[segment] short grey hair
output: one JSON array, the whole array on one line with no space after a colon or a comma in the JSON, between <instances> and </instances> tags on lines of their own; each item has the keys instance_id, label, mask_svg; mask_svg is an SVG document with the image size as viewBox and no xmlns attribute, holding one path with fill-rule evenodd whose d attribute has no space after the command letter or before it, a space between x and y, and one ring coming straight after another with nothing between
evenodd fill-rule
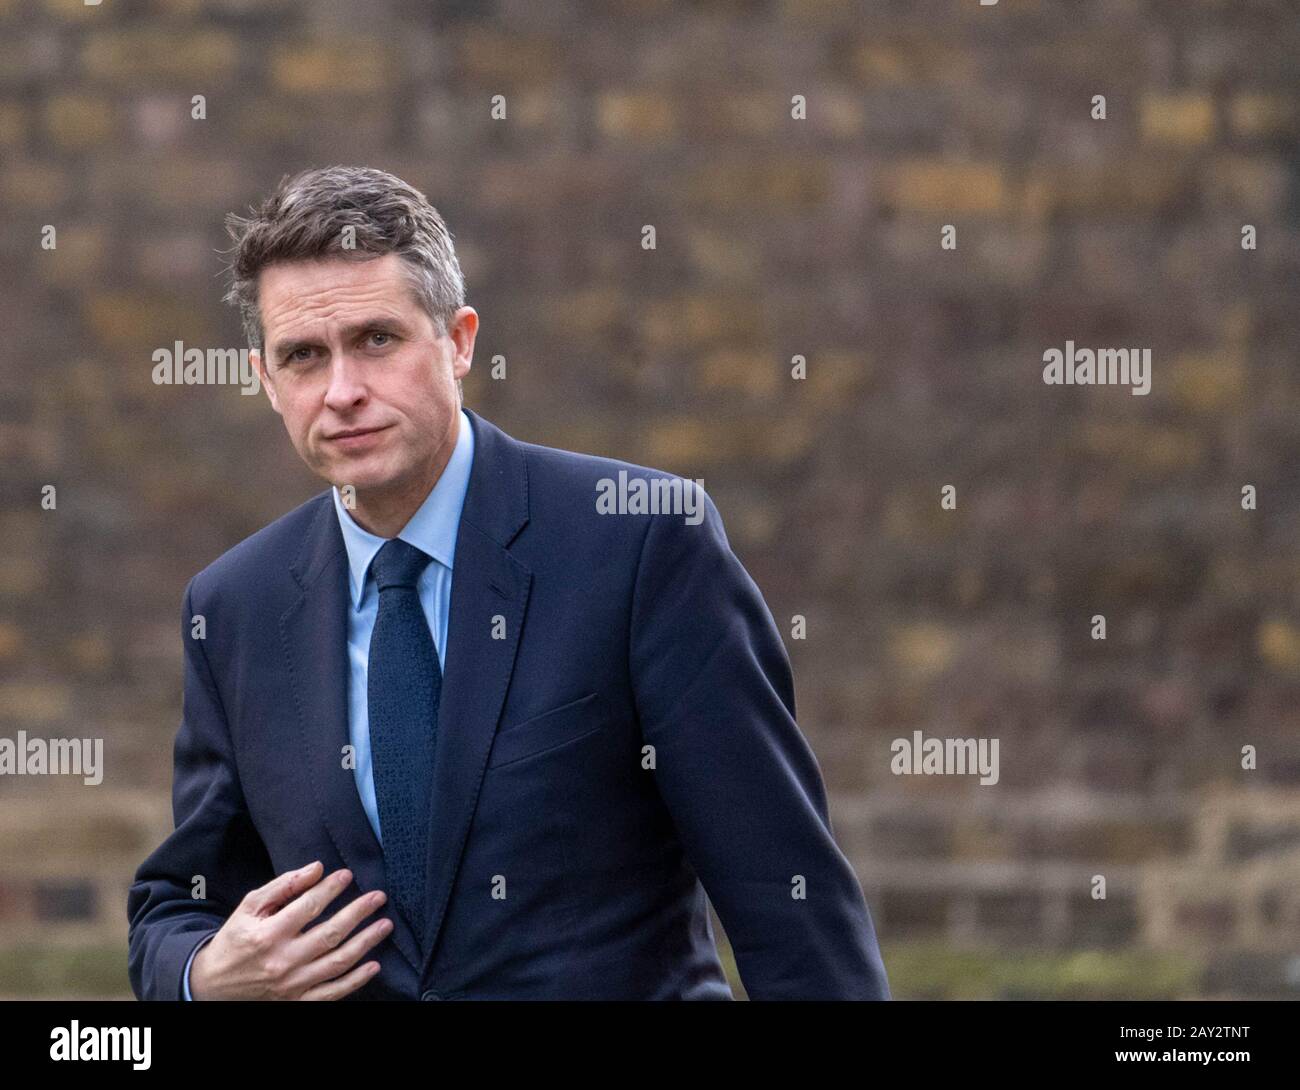
<instances>
[{"instance_id":1,"label":"short grey hair","mask_svg":"<svg viewBox=\"0 0 1300 1090\"><path fill-rule=\"evenodd\" d=\"M249 347L262 350L265 333L259 311L258 279L263 268L276 263L336 256L352 260L369 260L390 253L399 254L408 270L415 298L434 323L440 336L447 334L456 311L465 304L464 282L449 229L425 195L394 175L375 168L338 165L305 170L282 178L275 191L245 218L231 212L225 218L226 231L235 243L229 271L232 283L222 300L238 307ZM353 228L354 247L343 247L344 228Z\"/></svg>"}]
</instances>

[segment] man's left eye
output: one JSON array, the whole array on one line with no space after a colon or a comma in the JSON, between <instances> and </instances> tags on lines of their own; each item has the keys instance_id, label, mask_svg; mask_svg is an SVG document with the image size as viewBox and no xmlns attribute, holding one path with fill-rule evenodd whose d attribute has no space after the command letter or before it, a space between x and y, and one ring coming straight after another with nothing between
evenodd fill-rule
<instances>
[{"instance_id":1,"label":"man's left eye","mask_svg":"<svg viewBox=\"0 0 1300 1090\"><path fill-rule=\"evenodd\" d=\"M391 334L383 331L375 331L370 334L370 338L386 338L391 340L392 336Z\"/></svg>"}]
</instances>

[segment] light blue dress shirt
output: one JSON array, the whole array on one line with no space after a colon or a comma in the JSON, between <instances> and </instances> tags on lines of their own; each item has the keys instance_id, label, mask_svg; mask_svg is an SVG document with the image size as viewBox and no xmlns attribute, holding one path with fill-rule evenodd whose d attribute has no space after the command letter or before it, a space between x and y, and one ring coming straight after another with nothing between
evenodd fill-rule
<instances>
[{"instance_id":1,"label":"light blue dress shirt","mask_svg":"<svg viewBox=\"0 0 1300 1090\"><path fill-rule=\"evenodd\" d=\"M348 558L350 604L347 635L349 664L348 709L349 740L355 753L354 776L362 806L381 844L382 838L373 780L368 717L368 658L370 641L378 610L378 594L368 565L386 541L359 526L344 506L337 487L331 491ZM473 431L464 410L459 411L459 434L452 455L431 492L397 536L431 556L434 562L426 566L416 587L439 655L440 665L444 665L452 584L452 567L460 518L468 486L474 451ZM190 1001L189 968L203 943L198 944L187 961L183 976L183 998Z\"/></svg>"}]
</instances>

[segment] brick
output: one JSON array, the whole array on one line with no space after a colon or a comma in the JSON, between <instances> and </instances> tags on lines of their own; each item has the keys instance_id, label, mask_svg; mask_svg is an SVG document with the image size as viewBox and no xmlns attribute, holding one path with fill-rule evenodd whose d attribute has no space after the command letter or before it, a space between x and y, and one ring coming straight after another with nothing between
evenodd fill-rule
<instances>
[{"instance_id":1,"label":"brick","mask_svg":"<svg viewBox=\"0 0 1300 1090\"><path fill-rule=\"evenodd\" d=\"M657 421L648 430L642 441L646 463L689 476L698 476L704 468L739 461L756 462L780 467L794 461L806 454L815 441L815 432L807 422L794 418L787 418L780 428L757 432L753 425L741 419L725 421L707 420L691 417L676 417ZM710 488L706 478L705 489Z\"/></svg>"},{"instance_id":2,"label":"brick","mask_svg":"<svg viewBox=\"0 0 1300 1090\"><path fill-rule=\"evenodd\" d=\"M927 32L908 39L874 40L863 43L853 51L852 70L860 81L869 86L910 86L935 84L968 87L974 80L978 58L975 52L957 43L945 42L932 33Z\"/></svg>"},{"instance_id":3,"label":"brick","mask_svg":"<svg viewBox=\"0 0 1300 1090\"><path fill-rule=\"evenodd\" d=\"M728 535L735 543L734 548L739 552L765 548L780 528L779 512L774 505L758 496L750 496L739 502L727 504L728 512L726 521ZM718 498L719 507L724 504Z\"/></svg>"},{"instance_id":4,"label":"brick","mask_svg":"<svg viewBox=\"0 0 1300 1090\"><path fill-rule=\"evenodd\" d=\"M137 387L158 390L152 383L150 352L159 347L171 347L178 338L188 345L202 345L206 342L201 325L193 311L181 302L130 291L89 291L82 300L83 319L94 332L99 341L136 356L134 367L122 370L120 378L134 377Z\"/></svg>"},{"instance_id":5,"label":"brick","mask_svg":"<svg viewBox=\"0 0 1300 1090\"><path fill-rule=\"evenodd\" d=\"M73 63L69 55L69 46L64 37L45 29L39 29L27 34L13 33L6 27L6 33L0 36L0 85L47 84L53 86L60 86Z\"/></svg>"},{"instance_id":6,"label":"brick","mask_svg":"<svg viewBox=\"0 0 1300 1090\"><path fill-rule=\"evenodd\" d=\"M1225 350L1219 352L1200 354L1184 354L1173 359L1161 372L1163 390L1168 392L1181 406L1194 413L1218 413L1235 411L1240 408L1245 391L1246 373L1246 361L1241 353Z\"/></svg>"},{"instance_id":7,"label":"brick","mask_svg":"<svg viewBox=\"0 0 1300 1090\"><path fill-rule=\"evenodd\" d=\"M153 0L153 4L161 14L180 19L191 19L201 16L208 5L202 0ZM235 7L246 4L248 0L236 0Z\"/></svg>"},{"instance_id":8,"label":"brick","mask_svg":"<svg viewBox=\"0 0 1300 1090\"><path fill-rule=\"evenodd\" d=\"M778 389L779 363L765 352L723 349L706 355L701 361L698 380L701 389L708 391L726 391L754 398L770 397Z\"/></svg>"},{"instance_id":9,"label":"brick","mask_svg":"<svg viewBox=\"0 0 1300 1090\"><path fill-rule=\"evenodd\" d=\"M802 380L802 388L813 405L828 408L843 404L860 394L873 373L873 362L863 354L833 350L815 350L810 353L804 353L807 363L806 379ZM792 365L788 359L780 359L778 363L781 376L789 376ZM793 384L797 380L789 379Z\"/></svg>"},{"instance_id":10,"label":"brick","mask_svg":"<svg viewBox=\"0 0 1300 1090\"><path fill-rule=\"evenodd\" d=\"M585 103L575 94L565 93L554 86L536 89L523 89L511 92L508 101L508 120L521 129L537 135L560 137L564 135L576 136L586 120ZM454 112L436 113L432 120L441 121L445 127L461 126L461 120ZM486 120L491 115L485 110L483 116Z\"/></svg>"},{"instance_id":11,"label":"brick","mask_svg":"<svg viewBox=\"0 0 1300 1090\"><path fill-rule=\"evenodd\" d=\"M1213 137L1215 129L1215 109L1212 97L1200 94L1147 94L1142 97L1139 104L1139 128L1144 139L1154 142L1196 147L1205 144Z\"/></svg>"},{"instance_id":12,"label":"brick","mask_svg":"<svg viewBox=\"0 0 1300 1090\"><path fill-rule=\"evenodd\" d=\"M1224 207L1249 216L1272 216L1283 206L1292 180L1283 164L1267 156L1218 155L1202 169L1202 182L1206 200L1211 206Z\"/></svg>"},{"instance_id":13,"label":"brick","mask_svg":"<svg viewBox=\"0 0 1300 1090\"><path fill-rule=\"evenodd\" d=\"M72 190L70 178L56 166L31 161L14 161L4 167L0 179L5 202L15 208L36 210L45 213L55 209L67 199ZM32 245L34 249L38 248L39 230L32 230Z\"/></svg>"},{"instance_id":14,"label":"brick","mask_svg":"<svg viewBox=\"0 0 1300 1090\"><path fill-rule=\"evenodd\" d=\"M6 718L25 727L38 726L57 722L67 716L71 707L71 691L68 686L54 683L17 681L0 684L0 709Z\"/></svg>"},{"instance_id":15,"label":"brick","mask_svg":"<svg viewBox=\"0 0 1300 1090\"><path fill-rule=\"evenodd\" d=\"M106 636L101 633L86 633L72 638L67 642L66 651L73 666L81 675L96 678L102 677L106 675L112 662L112 648Z\"/></svg>"},{"instance_id":16,"label":"brick","mask_svg":"<svg viewBox=\"0 0 1300 1090\"><path fill-rule=\"evenodd\" d=\"M598 129L605 136L636 143L657 143L671 139L676 129L675 115L672 105L665 96L652 93L607 92L596 97L595 118Z\"/></svg>"},{"instance_id":17,"label":"brick","mask_svg":"<svg viewBox=\"0 0 1300 1090\"><path fill-rule=\"evenodd\" d=\"M139 156L103 170L103 182L124 190L147 187L153 214L160 217L201 210L204 215L212 208L234 208L245 193L247 182L235 163L227 158L195 154L180 156L161 154L157 156Z\"/></svg>"},{"instance_id":18,"label":"brick","mask_svg":"<svg viewBox=\"0 0 1300 1090\"><path fill-rule=\"evenodd\" d=\"M698 230L692 230L686 240L692 262L702 275L710 280L749 281L757 278L761 265L762 253L760 244L736 238L723 232Z\"/></svg>"},{"instance_id":19,"label":"brick","mask_svg":"<svg viewBox=\"0 0 1300 1090\"><path fill-rule=\"evenodd\" d=\"M884 169L884 190L893 205L904 211L939 216L949 216L998 212L1006 206L1008 195L1003 168L995 163L974 163L939 160L920 160L888 165Z\"/></svg>"},{"instance_id":20,"label":"brick","mask_svg":"<svg viewBox=\"0 0 1300 1090\"><path fill-rule=\"evenodd\" d=\"M83 70L90 78L137 90L142 85L168 84L193 93L203 84L231 77L237 68L239 48L233 35L213 29L178 29L157 25L114 30L100 30L86 39L81 56Z\"/></svg>"},{"instance_id":21,"label":"brick","mask_svg":"<svg viewBox=\"0 0 1300 1090\"><path fill-rule=\"evenodd\" d=\"M211 240L200 234L171 232L138 239L135 255L140 276L162 284L173 283L179 277L196 277L211 273Z\"/></svg>"},{"instance_id":22,"label":"brick","mask_svg":"<svg viewBox=\"0 0 1300 1090\"><path fill-rule=\"evenodd\" d=\"M1095 420L1084 423L1079 437L1082 449L1094 455L1126 466L1129 471L1141 478L1157 477L1177 470L1192 472L1201 464L1205 455L1205 440L1189 428L1147 425L1139 421L1127 422ZM1159 364L1153 357L1152 390L1159 390L1161 384ZM1133 397L1123 389L1097 387L1098 392L1129 398Z\"/></svg>"},{"instance_id":23,"label":"brick","mask_svg":"<svg viewBox=\"0 0 1300 1090\"><path fill-rule=\"evenodd\" d=\"M738 208L776 206L788 209L815 208L825 204L831 189L830 164L817 160L782 158L773 156L759 162L742 158L734 162L714 162L695 171L686 177L680 193L689 206L732 213Z\"/></svg>"},{"instance_id":24,"label":"brick","mask_svg":"<svg viewBox=\"0 0 1300 1090\"><path fill-rule=\"evenodd\" d=\"M28 128L28 117L26 112L18 102L0 102L0 147L9 148L18 146L25 140Z\"/></svg>"},{"instance_id":25,"label":"brick","mask_svg":"<svg viewBox=\"0 0 1300 1090\"><path fill-rule=\"evenodd\" d=\"M856 10L851 0L779 0L778 8L781 21L806 27L811 26L834 26L847 25L855 15Z\"/></svg>"},{"instance_id":26,"label":"brick","mask_svg":"<svg viewBox=\"0 0 1300 1090\"><path fill-rule=\"evenodd\" d=\"M297 95L380 94L391 87L396 75L395 63L388 47L383 41L371 39L348 39L337 41L310 40L276 48L268 57L268 69L273 86L284 93Z\"/></svg>"},{"instance_id":27,"label":"brick","mask_svg":"<svg viewBox=\"0 0 1300 1090\"><path fill-rule=\"evenodd\" d=\"M507 93L511 87L542 82L554 82L562 77L566 61L557 44L546 39L509 33L485 25L467 25L457 34L458 56L461 78L485 89L485 97L497 93Z\"/></svg>"},{"instance_id":28,"label":"brick","mask_svg":"<svg viewBox=\"0 0 1300 1090\"><path fill-rule=\"evenodd\" d=\"M111 104L101 98L78 94L64 94L51 97L45 104L43 115L44 127L51 140L62 149L75 151L87 149L110 141L116 126L116 119Z\"/></svg>"},{"instance_id":29,"label":"brick","mask_svg":"<svg viewBox=\"0 0 1300 1090\"><path fill-rule=\"evenodd\" d=\"M1235 135L1245 138L1291 137L1297 134L1297 107L1293 100L1282 96L1256 93L1242 93L1233 96L1228 105L1229 126Z\"/></svg>"},{"instance_id":30,"label":"brick","mask_svg":"<svg viewBox=\"0 0 1300 1090\"><path fill-rule=\"evenodd\" d=\"M611 286L585 285L551 299L541 314L550 333L588 339L603 336L617 331L626 318L625 301L620 292ZM475 370L484 365L476 359Z\"/></svg>"},{"instance_id":31,"label":"brick","mask_svg":"<svg viewBox=\"0 0 1300 1090\"><path fill-rule=\"evenodd\" d=\"M34 266L46 282L78 288L88 279L94 276L103 265L108 255L108 242L103 225L92 223L69 223L57 225L57 248L52 251L41 251L42 259Z\"/></svg>"},{"instance_id":32,"label":"brick","mask_svg":"<svg viewBox=\"0 0 1300 1090\"><path fill-rule=\"evenodd\" d=\"M828 88L818 88L809 99L807 121L818 132L836 140L854 140L863 134L867 121L867 109L859 96Z\"/></svg>"},{"instance_id":33,"label":"brick","mask_svg":"<svg viewBox=\"0 0 1300 1090\"><path fill-rule=\"evenodd\" d=\"M734 452L727 442L727 435L708 423L693 417L660 419L651 428L642 443L648 463L655 466L707 464L734 456Z\"/></svg>"},{"instance_id":34,"label":"brick","mask_svg":"<svg viewBox=\"0 0 1300 1090\"><path fill-rule=\"evenodd\" d=\"M41 5L47 13L59 19L72 23L87 23L102 18L102 7L98 5L87 5L84 0L41 0Z\"/></svg>"},{"instance_id":35,"label":"brick","mask_svg":"<svg viewBox=\"0 0 1300 1090\"><path fill-rule=\"evenodd\" d=\"M1190 183L1188 174L1176 164L1165 161L1132 160L1119 162L1109 161L1074 164L1068 167L1050 163L1030 163L1018 195L1018 202L1024 214L1034 220L1062 213L1100 217L1157 213L1184 192Z\"/></svg>"},{"instance_id":36,"label":"brick","mask_svg":"<svg viewBox=\"0 0 1300 1090\"><path fill-rule=\"evenodd\" d=\"M1270 668L1286 675L1300 676L1300 628L1286 618L1271 617L1262 620L1257 630L1256 645L1259 655Z\"/></svg>"},{"instance_id":37,"label":"brick","mask_svg":"<svg viewBox=\"0 0 1300 1090\"><path fill-rule=\"evenodd\" d=\"M958 652L959 643L956 631L951 626L930 622L915 622L896 627L889 635L889 647L891 658L905 674L924 679L938 676L951 667Z\"/></svg>"},{"instance_id":38,"label":"brick","mask_svg":"<svg viewBox=\"0 0 1300 1090\"><path fill-rule=\"evenodd\" d=\"M8 622L0 621L0 661L4 661L15 657L23 647L24 637L22 630L15 624Z\"/></svg>"},{"instance_id":39,"label":"brick","mask_svg":"<svg viewBox=\"0 0 1300 1090\"><path fill-rule=\"evenodd\" d=\"M716 341L728 341L749 334L761 325L761 315L755 299L738 296L692 296L655 301L647 304L642 313L643 333L648 343L658 349L673 345L702 345Z\"/></svg>"}]
</instances>

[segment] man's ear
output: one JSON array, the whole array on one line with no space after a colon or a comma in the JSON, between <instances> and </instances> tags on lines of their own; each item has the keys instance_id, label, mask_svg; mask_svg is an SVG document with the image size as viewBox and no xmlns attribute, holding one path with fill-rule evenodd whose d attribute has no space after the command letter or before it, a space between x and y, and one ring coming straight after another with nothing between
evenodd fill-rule
<instances>
[{"instance_id":1,"label":"man's ear","mask_svg":"<svg viewBox=\"0 0 1300 1090\"><path fill-rule=\"evenodd\" d=\"M474 346L479 324L477 312L472 307L464 306L456 312L449 334L454 346L453 367L453 376L458 380L464 379L471 369Z\"/></svg>"},{"instance_id":2,"label":"man's ear","mask_svg":"<svg viewBox=\"0 0 1300 1090\"><path fill-rule=\"evenodd\" d=\"M250 359L257 371L262 385L266 392L274 410L279 414L280 410L275 389L268 375L262 356L261 350L254 348L250 350Z\"/></svg>"}]
</instances>

